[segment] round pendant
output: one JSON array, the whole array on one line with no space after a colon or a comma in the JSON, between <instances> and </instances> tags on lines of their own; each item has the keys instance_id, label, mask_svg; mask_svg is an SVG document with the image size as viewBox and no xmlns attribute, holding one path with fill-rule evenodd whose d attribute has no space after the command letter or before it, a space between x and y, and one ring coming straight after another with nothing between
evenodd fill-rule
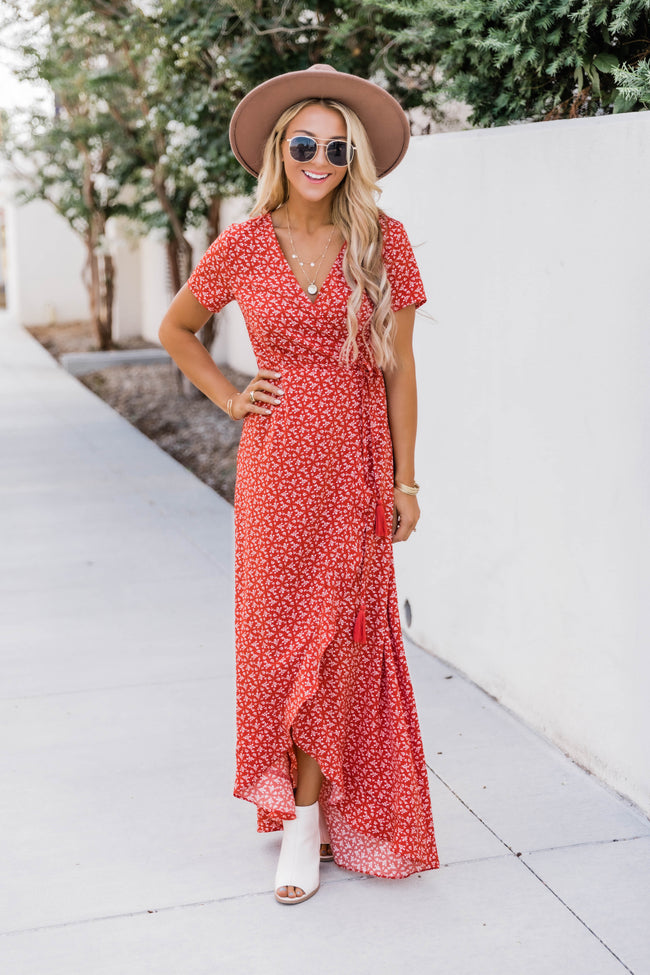
<instances>
[{"instance_id":1,"label":"round pendant","mask_svg":"<svg viewBox=\"0 0 650 975\"><path fill-rule=\"evenodd\" d=\"M318 293L318 288L315 283L310 283L307 289L307 290L310 295L314 295Z\"/></svg>"}]
</instances>

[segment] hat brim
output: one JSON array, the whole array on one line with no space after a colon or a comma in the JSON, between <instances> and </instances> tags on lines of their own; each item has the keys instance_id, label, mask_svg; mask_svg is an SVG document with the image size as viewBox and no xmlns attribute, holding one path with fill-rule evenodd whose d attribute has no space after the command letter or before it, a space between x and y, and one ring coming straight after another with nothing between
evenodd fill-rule
<instances>
[{"instance_id":1,"label":"hat brim","mask_svg":"<svg viewBox=\"0 0 650 975\"><path fill-rule=\"evenodd\" d=\"M372 148L378 177L383 177L397 166L405 154L409 144L410 134L408 119L396 99L376 84L356 76L336 71L328 66L313 66L308 70L286 73L261 84L246 95L237 107L232 117L229 132L232 151L244 168L255 177L259 177L265 144L277 120L284 111L292 105L309 98L335 99L354 111L364 126Z\"/></svg>"}]
</instances>

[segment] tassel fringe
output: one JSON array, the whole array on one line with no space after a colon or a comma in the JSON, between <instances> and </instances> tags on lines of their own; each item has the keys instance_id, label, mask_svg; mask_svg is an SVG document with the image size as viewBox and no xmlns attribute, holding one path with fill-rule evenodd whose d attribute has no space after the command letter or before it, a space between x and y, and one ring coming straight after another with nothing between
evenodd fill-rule
<instances>
[{"instance_id":1,"label":"tassel fringe","mask_svg":"<svg viewBox=\"0 0 650 975\"><path fill-rule=\"evenodd\" d=\"M366 644L367 640L366 628L365 605L361 604L356 617L353 630L353 641L358 644Z\"/></svg>"},{"instance_id":2,"label":"tassel fringe","mask_svg":"<svg viewBox=\"0 0 650 975\"><path fill-rule=\"evenodd\" d=\"M388 536L388 530L385 507L381 502L376 505L375 518L375 534L379 537L384 538Z\"/></svg>"}]
</instances>

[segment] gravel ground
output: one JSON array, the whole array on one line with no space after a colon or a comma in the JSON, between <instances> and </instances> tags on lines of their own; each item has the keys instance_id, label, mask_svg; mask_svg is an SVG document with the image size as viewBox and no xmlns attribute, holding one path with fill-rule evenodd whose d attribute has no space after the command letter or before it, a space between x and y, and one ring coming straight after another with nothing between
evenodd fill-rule
<instances>
[{"instance_id":1,"label":"gravel ground","mask_svg":"<svg viewBox=\"0 0 650 975\"><path fill-rule=\"evenodd\" d=\"M186 397L181 389L178 370L171 364L114 366L85 375L78 379L114 409L228 501L233 502L237 452L242 424L232 422L222 411L196 390ZM34 327L29 330L56 359L64 352L97 351L97 344L87 323L75 323ZM243 388L250 379L224 366L219 367L238 388ZM151 343L136 339L121 344L119 348L141 348L156 347Z\"/></svg>"}]
</instances>

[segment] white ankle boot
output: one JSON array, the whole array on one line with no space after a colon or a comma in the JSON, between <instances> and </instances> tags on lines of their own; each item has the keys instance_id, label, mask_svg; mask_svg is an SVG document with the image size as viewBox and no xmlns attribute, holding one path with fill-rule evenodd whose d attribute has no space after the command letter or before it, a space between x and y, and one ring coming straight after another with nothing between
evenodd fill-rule
<instances>
[{"instance_id":1,"label":"white ankle boot","mask_svg":"<svg viewBox=\"0 0 650 975\"><path fill-rule=\"evenodd\" d=\"M283 837L281 851L275 878L275 897L280 903L287 904L301 903L316 893L319 887L320 843L319 814L319 804L318 800L309 806L296 806L296 820L283 820ZM289 897L278 893L278 889L290 886L299 888L304 892L301 896Z\"/></svg>"}]
</instances>

